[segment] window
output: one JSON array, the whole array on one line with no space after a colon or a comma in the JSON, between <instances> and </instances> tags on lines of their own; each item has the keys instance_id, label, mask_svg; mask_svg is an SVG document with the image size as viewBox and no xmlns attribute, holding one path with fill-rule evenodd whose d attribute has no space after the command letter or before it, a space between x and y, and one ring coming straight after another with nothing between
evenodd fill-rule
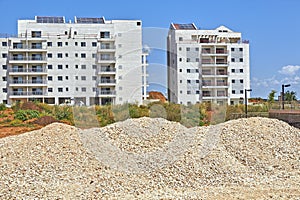
<instances>
[{"instance_id":1,"label":"window","mask_svg":"<svg viewBox=\"0 0 300 200\"><path fill-rule=\"evenodd\" d=\"M32 38L41 38L41 31L33 31L31 32Z\"/></svg>"},{"instance_id":2,"label":"window","mask_svg":"<svg viewBox=\"0 0 300 200\"><path fill-rule=\"evenodd\" d=\"M65 76L65 79L68 80L68 76Z\"/></svg>"},{"instance_id":3,"label":"window","mask_svg":"<svg viewBox=\"0 0 300 200\"><path fill-rule=\"evenodd\" d=\"M7 88L2 88L3 93L7 93Z\"/></svg>"},{"instance_id":4,"label":"window","mask_svg":"<svg viewBox=\"0 0 300 200\"><path fill-rule=\"evenodd\" d=\"M186 62L190 62L190 58L187 58Z\"/></svg>"},{"instance_id":5,"label":"window","mask_svg":"<svg viewBox=\"0 0 300 200\"><path fill-rule=\"evenodd\" d=\"M244 90L240 90L240 94L243 94L244 92Z\"/></svg>"},{"instance_id":6,"label":"window","mask_svg":"<svg viewBox=\"0 0 300 200\"><path fill-rule=\"evenodd\" d=\"M180 83L182 83L182 80L180 80Z\"/></svg>"},{"instance_id":7,"label":"window","mask_svg":"<svg viewBox=\"0 0 300 200\"><path fill-rule=\"evenodd\" d=\"M196 62L199 62L199 58L196 58Z\"/></svg>"},{"instance_id":8,"label":"window","mask_svg":"<svg viewBox=\"0 0 300 200\"><path fill-rule=\"evenodd\" d=\"M58 69L63 69L63 65L58 65Z\"/></svg>"},{"instance_id":9,"label":"window","mask_svg":"<svg viewBox=\"0 0 300 200\"><path fill-rule=\"evenodd\" d=\"M243 73L243 69L238 70L241 72L239 73Z\"/></svg>"},{"instance_id":10,"label":"window","mask_svg":"<svg viewBox=\"0 0 300 200\"><path fill-rule=\"evenodd\" d=\"M81 69L86 69L86 65L81 65Z\"/></svg>"},{"instance_id":11,"label":"window","mask_svg":"<svg viewBox=\"0 0 300 200\"><path fill-rule=\"evenodd\" d=\"M77 31L74 31L74 35L77 35Z\"/></svg>"},{"instance_id":12,"label":"window","mask_svg":"<svg viewBox=\"0 0 300 200\"><path fill-rule=\"evenodd\" d=\"M62 53L58 53L57 56L58 58L62 58L62 56L63 58Z\"/></svg>"},{"instance_id":13,"label":"window","mask_svg":"<svg viewBox=\"0 0 300 200\"><path fill-rule=\"evenodd\" d=\"M48 81L52 81L53 79L53 77L52 76L48 76Z\"/></svg>"},{"instance_id":14,"label":"window","mask_svg":"<svg viewBox=\"0 0 300 200\"><path fill-rule=\"evenodd\" d=\"M110 32L100 32L100 38L110 38Z\"/></svg>"},{"instance_id":15,"label":"window","mask_svg":"<svg viewBox=\"0 0 300 200\"><path fill-rule=\"evenodd\" d=\"M97 90L97 88L93 87L92 90L94 92L98 91Z\"/></svg>"},{"instance_id":16,"label":"window","mask_svg":"<svg viewBox=\"0 0 300 200\"><path fill-rule=\"evenodd\" d=\"M95 80L93 81L97 80L97 76L92 76L92 80Z\"/></svg>"},{"instance_id":17,"label":"window","mask_svg":"<svg viewBox=\"0 0 300 200\"><path fill-rule=\"evenodd\" d=\"M2 78L3 81L7 81L7 79L5 76L3 77Z\"/></svg>"},{"instance_id":18,"label":"window","mask_svg":"<svg viewBox=\"0 0 300 200\"><path fill-rule=\"evenodd\" d=\"M78 69L78 65L75 65L75 68Z\"/></svg>"},{"instance_id":19,"label":"window","mask_svg":"<svg viewBox=\"0 0 300 200\"><path fill-rule=\"evenodd\" d=\"M78 80L78 76L75 76L75 80Z\"/></svg>"},{"instance_id":20,"label":"window","mask_svg":"<svg viewBox=\"0 0 300 200\"><path fill-rule=\"evenodd\" d=\"M120 90L124 89L120 86L119 89Z\"/></svg>"},{"instance_id":21,"label":"window","mask_svg":"<svg viewBox=\"0 0 300 200\"><path fill-rule=\"evenodd\" d=\"M2 69L5 70L7 70L7 65L2 65Z\"/></svg>"},{"instance_id":22,"label":"window","mask_svg":"<svg viewBox=\"0 0 300 200\"><path fill-rule=\"evenodd\" d=\"M231 48L231 51L235 51L235 48Z\"/></svg>"},{"instance_id":23,"label":"window","mask_svg":"<svg viewBox=\"0 0 300 200\"><path fill-rule=\"evenodd\" d=\"M68 42L65 42L65 46L68 46Z\"/></svg>"},{"instance_id":24,"label":"window","mask_svg":"<svg viewBox=\"0 0 300 200\"><path fill-rule=\"evenodd\" d=\"M187 73L191 73L191 70L189 69L187 69Z\"/></svg>"},{"instance_id":25,"label":"window","mask_svg":"<svg viewBox=\"0 0 300 200\"><path fill-rule=\"evenodd\" d=\"M2 46L7 46L7 42L2 42Z\"/></svg>"},{"instance_id":26,"label":"window","mask_svg":"<svg viewBox=\"0 0 300 200\"><path fill-rule=\"evenodd\" d=\"M190 48L188 47L187 46L186 51L190 51Z\"/></svg>"},{"instance_id":27,"label":"window","mask_svg":"<svg viewBox=\"0 0 300 200\"><path fill-rule=\"evenodd\" d=\"M68 33L69 32L65 31L65 35L68 35Z\"/></svg>"},{"instance_id":28,"label":"window","mask_svg":"<svg viewBox=\"0 0 300 200\"><path fill-rule=\"evenodd\" d=\"M183 41L183 38L181 37L179 37L179 41Z\"/></svg>"},{"instance_id":29,"label":"window","mask_svg":"<svg viewBox=\"0 0 300 200\"><path fill-rule=\"evenodd\" d=\"M66 89L67 93L69 90L67 86Z\"/></svg>"},{"instance_id":30,"label":"window","mask_svg":"<svg viewBox=\"0 0 300 200\"><path fill-rule=\"evenodd\" d=\"M187 94L191 94L191 90L190 92L188 89Z\"/></svg>"},{"instance_id":31,"label":"window","mask_svg":"<svg viewBox=\"0 0 300 200\"><path fill-rule=\"evenodd\" d=\"M122 80L122 76L119 76L119 80Z\"/></svg>"},{"instance_id":32,"label":"window","mask_svg":"<svg viewBox=\"0 0 300 200\"><path fill-rule=\"evenodd\" d=\"M187 80L187 83L190 84L191 82L191 80Z\"/></svg>"},{"instance_id":33,"label":"window","mask_svg":"<svg viewBox=\"0 0 300 200\"><path fill-rule=\"evenodd\" d=\"M75 89L77 91L79 91L77 86Z\"/></svg>"},{"instance_id":34,"label":"window","mask_svg":"<svg viewBox=\"0 0 300 200\"><path fill-rule=\"evenodd\" d=\"M75 42L75 46L78 46L78 42Z\"/></svg>"},{"instance_id":35,"label":"window","mask_svg":"<svg viewBox=\"0 0 300 200\"><path fill-rule=\"evenodd\" d=\"M92 69L97 69L97 65L92 65Z\"/></svg>"},{"instance_id":36,"label":"window","mask_svg":"<svg viewBox=\"0 0 300 200\"><path fill-rule=\"evenodd\" d=\"M198 80L196 80L196 83L200 83L200 81Z\"/></svg>"},{"instance_id":37,"label":"window","mask_svg":"<svg viewBox=\"0 0 300 200\"><path fill-rule=\"evenodd\" d=\"M139 22L141 21L137 22L137 26L141 26L141 22Z\"/></svg>"},{"instance_id":38,"label":"window","mask_svg":"<svg viewBox=\"0 0 300 200\"><path fill-rule=\"evenodd\" d=\"M62 42L57 42L57 46L60 47L62 47Z\"/></svg>"},{"instance_id":39,"label":"window","mask_svg":"<svg viewBox=\"0 0 300 200\"><path fill-rule=\"evenodd\" d=\"M235 73L235 69L231 69L231 72L234 73Z\"/></svg>"},{"instance_id":40,"label":"window","mask_svg":"<svg viewBox=\"0 0 300 200\"><path fill-rule=\"evenodd\" d=\"M68 57L68 53L65 53L65 57Z\"/></svg>"},{"instance_id":41,"label":"window","mask_svg":"<svg viewBox=\"0 0 300 200\"><path fill-rule=\"evenodd\" d=\"M231 58L231 62L235 62L235 58Z\"/></svg>"},{"instance_id":42,"label":"window","mask_svg":"<svg viewBox=\"0 0 300 200\"><path fill-rule=\"evenodd\" d=\"M86 42L81 42L81 47L86 47Z\"/></svg>"},{"instance_id":43,"label":"window","mask_svg":"<svg viewBox=\"0 0 300 200\"><path fill-rule=\"evenodd\" d=\"M118 68L121 69L124 67L121 65L119 65Z\"/></svg>"},{"instance_id":44,"label":"window","mask_svg":"<svg viewBox=\"0 0 300 200\"><path fill-rule=\"evenodd\" d=\"M5 53L3 53L2 56L2 58L7 58L7 54Z\"/></svg>"},{"instance_id":45,"label":"window","mask_svg":"<svg viewBox=\"0 0 300 200\"><path fill-rule=\"evenodd\" d=\"M243 49L244 48L239 48L239 52L240 50L242 53Z\"/></svg>"},{"instance_id":46,"label":"window","mask_svg":"<svg viewBox=\"0 0 300 200\"><path fill-rule=\"evenodd\" d=\"M78 57L78 53L75 53L75 57Z\"/></svg>"},{"instance_id":47,"label":"window","mask_svg":"<svg viewBox=\"0 0 300 200\"><path fill-rule=\"evenodd\" d=\"M199 48L197 47L196 46L195 51L199 51Z\"/></svg>"},{"instance_id":48,"label":"window","mask_svg":"<svg viewBox=\"0 0 300 200\"><path fill-rule=\"evenodd\" d=\"M232 90L232 94L235 94L235 90Z\"/></svg>"},{"instance_id":49,"label":"window","mask_svg":"<svg viewBox=\"0 0 300 200\"><path fill-rule=\"evenodd\" d=\"M92 58L96 58L97 56L97 54L93 53L92 56Z\"/></svg>"},{"instance_id":50,"label":"window","mask_svg":"<svg viewBox=\"0 0 300 200\"><path fill-rule=\"evenodd\" d=\"M52 53L48 53L47 56L48 58L52 58Z\"/></svg>"},{"instance_id":51,"label":"window","mask_svg":"<svg viewBox=\"0 0 300 200\"><path fill-rule=\"evenodd\" d=\"M48 88L48 92L53 92L53 88Z\"/></svg>"},{"instance_id":52,"label":"window","mask_svg":"<svg viewBox=\"0 0 300 200\"><path fill-rule=\"evenodd\" d=\"M82 87L81 90L82 92L86 92L86 87Z\"/></svg>"},{"instance_id":53,"label":"window","mask_svg":"<svg viewBox=\"0 0 300 200\"><path fill-rule=\"evenodd\" d=\"M63 81L63 77L62 76L58 76L58 81Z\"/></svg>"},{"instance_id":54,"label":"window","mask_svg":"<svg viewBox=\"0 0 300 200\"><path fill-rule=\"evenodd\" d=\"M86 80L86 76L81 76L81 80L84 81Z\"/></svg>"},{"instance_id":55,"label":"window","mask_svg":"<svg viewBox=\"0 0 300 200\"><path fill-rule=\"evenodd\" d=\"M182 62L182 58L179 58L179 62Z\"/></svg>"},{"instance_id":56,"label":"window","mask_svg":"<svg viewBox=\"0 0 300 200\"><path fill-rule=\"evenodd\" d=\"M182 90L180 90L180 94L182 94Z\"/></svg>"},{"instance_id":57,"label":"window","mask_svg":"<svg viewBox=\"0 0 300 200\"><path fill-rule=\"evenodd\" d=\"M47 42L47 46L50 47L52 46L52 42Z\"/></svg>"},{"instance_id":58,"label":"window","mask_svg":"<svg viewBox=\"0 0 300 200\"><path fill-rule=\"evenodd\" d=\"M239 58L239 61L242 62L243 62L243 58Z\"/></svg>"},{"instance_id":59,"label":"window","mask_svg":"<svg viewBox=\"0 0 300 200\"><path fill-rule=\"evenodd\" d=\"M240 79L240 83L243 83L243 79Z\"/></svg>"},{"instance_id":60,"label":"window","mask_svg":"<svg viewBox=\"0 0 300 200\"><path fill-rule=\"evenodd\" d=\"M121 59L122 57L122 55L119 55L118 58Z\"/></svg>"},{"instance_id":61,"label":"window","mask_svg":"<svg viewBox=\"0 0 300 200\"><path fill-rule=\"evenodd\" d=\"M182 72L182 69L179 69L179 72Z\"/></svg>"},{"instance_id":62,"label":"window","mask_svg":"<svg viewBox=\"0 0 300 200\"><path fill-rule=\"evenodd\" d=\"M198 90L196 90L196 94L200 94L200 91Z\"/></svg>"},{"instance_id":63,"label":"window","mask_svg":"<svg viewBox=\"0 0 300 200\"><path fill-rule=\"evenodd\" d=\"M68 69L68 65L65 65L65 68Z\"/></svg>"},{"instance_id":64,"label":"window","mask_svg":"<svg viewBox=\"0 0 300 200\"><path fill-rule=\"evenodd\" d=\"M48 69L53 69L53 66L52 65L48 65Z\"/></svg>"},{"instance_id":65,"label":"window","mask_svg":"<svg viewBox=\"0 0 300 200\"><path fill-rule=\"evenodd\" d=\"M118 44L118 47L121 48L122 46L122 44Z\"/></svg>"},{"instance_id":66,"label":"window","mask_svg":"<svg viewBox=\"0 0 300 200\"><path fill-rule=\"evenodd\" d=\"M92 47L97 47L97 42L92 42Z\"/></svg>"},{"instance_id":67,"label":"window","mask_svg":"<svg viewBox=\"0 0 300 200\"><path fill-rule=\"evenodd\" d=\"M179 47L179 51L183 50L181 49L183 48Z\"/></svg>"},{"instance_id":68,"label":"window","mask_svg":"<svg viewBox=\"0 0 300 200\"><path fill-rule=\"evenodd\" d=\"M235 80L234 79L230 82L235 83Z\"/></svg>"},{"instance_id":69,"label":"window","mask_svg":"<svg viewBox=\"0 0 300 200\"><path fill-rule=\"evenodd\" d=\"M63 88L58 88L58 92L63 92Z\"/></svg>"},{"instance_id":70,"label":"window","mask_svg":"<svg viewBox=\"0 0 300 200\"><path fill-rule=\"evenodd\" d=\"M85 53L81 53L81 58L86 58L86 54Z\"/></svg>"}]
</instances>

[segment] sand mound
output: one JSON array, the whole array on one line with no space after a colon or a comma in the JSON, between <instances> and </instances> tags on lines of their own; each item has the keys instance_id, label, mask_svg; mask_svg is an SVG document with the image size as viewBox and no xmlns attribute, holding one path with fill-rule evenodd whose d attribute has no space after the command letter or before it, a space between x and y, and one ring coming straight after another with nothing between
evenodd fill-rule
<instances>
[{"instance_id":1,"label":"sand mound","mask_svg":"<svg viewBox=\"0 0 300 200\"><path fill-rule=\"evenodd\" d=\"M300 197L300 157L300 131L279 120L263 118L254 118L234 120L214 126L193 128L189 129L179 124L161 119L142 118L131 119L113 124L106 127L81 130L67 125L56 123L51 124L40 130L19 135L0 139L0 199L6 199L23 198L27 199L40 198L86 199L117 198L134 199L132 198L171 199L179 198L186 199L194 199L271 198L283 198L287 199Z\"/></svg>"}]
</instances>

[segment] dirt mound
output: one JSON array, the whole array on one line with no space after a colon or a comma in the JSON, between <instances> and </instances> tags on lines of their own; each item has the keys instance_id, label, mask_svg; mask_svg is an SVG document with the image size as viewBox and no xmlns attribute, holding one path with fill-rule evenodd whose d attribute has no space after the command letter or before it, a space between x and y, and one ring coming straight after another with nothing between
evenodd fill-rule
<instances>
[{"instance_id":1,"label":"dirt mound","mask_svg":"<svg viewBox=\"0 0 300 200\"><path fill-rule=\"evenodd\" d=\"M55 122L60 122L53 117L51 116L44 116L40 118L39 118L32 122L33 124L42 125L40 126L45 126Z\"/></svg>"},{"instance_id":2,"label":"dirt mound","mask_svg":"<svg viewBox=\"0 0 300 200\"><path fill-rule=\"evenodd\" d=\"M67 125L56 123L51 124L40 130L31 132L16 136L0 139L0 198L8 199L23 198L27 199L40 198L93 199L228 199L236 198L253 199L291 199L300 197L300 161L300 142L299 129L291 127L286 123L274 119L258 118L240 119L213 126L205 127L187 128L177 123L167 121L163 119L139 118L141 119L131 119L113 124L106 127L81 130Z\"/></svg>"},{"instance_id":3,"label":"dirt mound","mask_svg":"<svg viewBox=\"0 0 300 200\"><path fill-rule=\"evenodd\" d=\"M149 97L147 98L152 99L158 99L162 102L165 103L167 100L165 96L160 92L154 91L150 91L149 93Z\"/></svg>"},{"instance_id":4,"label":"dirt mound","mask_svg":"<svg viewBox=\"0 0 300 200\"><path fill-rule=\"evenodd\" d=\"M33 110L42 111L40 107L38 107L35 103L28 101L29 102L25 102L21 104L20 109L25 110Z\"/></svg>"}]
</instances>

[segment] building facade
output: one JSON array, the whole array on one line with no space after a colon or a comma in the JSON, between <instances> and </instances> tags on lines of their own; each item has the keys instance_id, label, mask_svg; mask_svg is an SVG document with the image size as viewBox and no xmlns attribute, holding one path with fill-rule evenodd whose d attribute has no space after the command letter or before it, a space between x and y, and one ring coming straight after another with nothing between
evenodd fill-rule
<instances>
[{"instance_id":1,"label":"building facade","mask_svg":"<svg viewBox=\"0 0 300 200\"><path fill-rule=\"evenodd\" d=\"M19 100L23 101L36 100L51 104L63 104L69 102L79 103L87 105L104 104L142 103L143 98L146 98L146 69L147 65L146 60L147 52L144 52L142 46L142 23L138 20L106 20L103 18L79 18L75 17L74 22L66 22L64 17L37 17L33 20L18 20L18 36L9 36L0 38L0 86L1 90L0 97L0 102L11 104Z\"/></svg>"},{"instance_id":2,"label":"building facade","mask_svg":"<svg viewBox=\"0 0 300 200\"><path fill-rule=\"evenodd\" d=\"M214 30L200 30L193 24L175 24L171 23L167 39L168 82L168 98L170 102L185 104L194 104L199 102L208 101L220 104L238 104L244 102L245 90L250 88L249 41L242 41L241 33L232 31L224 26L221 26Z\"/></svg>"}]
</instances>

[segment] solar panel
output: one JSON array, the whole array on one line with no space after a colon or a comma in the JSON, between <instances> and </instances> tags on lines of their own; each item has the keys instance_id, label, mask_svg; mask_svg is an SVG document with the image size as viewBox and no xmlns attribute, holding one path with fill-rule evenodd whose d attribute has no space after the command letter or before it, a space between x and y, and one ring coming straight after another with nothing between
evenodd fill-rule
<instances>
[{"instance_id":1,"label":"solar panel","mask_svg":"<svg viewBox=\"0 0 300 200\"><path fill-rule=\"evenodd\" d=\"M45 17L37 16L36 21L37 19L37 23L65 23L64 18L65 17Z\"/></svg>"},{"instance_id":2,"label":"solar panel","mask_svg":"<svg viewBox=\"0 0 300 200\"><path fill-rule=\"evenodd\" d=\"M194 25L192 24L178 24L178 28L181 29L195 29Z\"/></svg>"},{"instance_id":3,"label":"solar panel","mask_svg":"<svg viewBox=\"0 0 300 200\"><path fill-rule=\"evenodd\" d=\"M104 24L104 19L102 18L76 18L76 22L82 24Z\"/></svg>"}]
</instances>

